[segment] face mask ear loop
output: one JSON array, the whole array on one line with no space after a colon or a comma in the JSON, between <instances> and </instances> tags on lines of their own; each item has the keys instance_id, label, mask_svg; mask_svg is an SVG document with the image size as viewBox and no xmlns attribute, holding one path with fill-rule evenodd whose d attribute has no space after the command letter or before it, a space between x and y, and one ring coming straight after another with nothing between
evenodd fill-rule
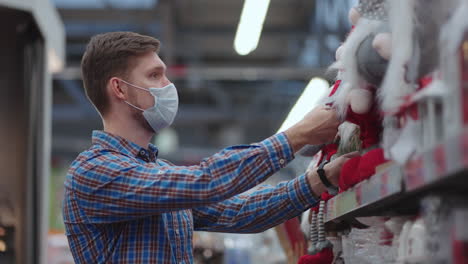
<instances>
[{"instance_id":1,"label":"face mask ear loop","mask_svg":"<svg viewBox=\"0 0 468 264\"><path fill-rule=\"evenodd\" d=\"M121 81L129 85L134 87L145 91L150 92L149 90L130 83L122 79L118 79ZM143 112L145 111L145 110L136 106L132 104L127 101L124 101L124 102L133 107Z\"/></svg>"},{"instance_id":2,"label":"face mask ear loop","mask_svg":"<svg viewBox=\"0 0 468 264\"><path fill-rule=\"evenodd\" d=\"M119 80L129 85L142 90L149 92L149 90L145 88L132 84L124 80L120 79Z\"/></svg>"},{"instance_id":3,"label":"face mask ear loop","mask_svg":"<svg viewBox=\"0 0 468 264\"><path fill-rule=\"evenodd\" d=\"M124 101L124 102L133 107L143 112L145 111L145 110L136 106L132 104L127 101Z\"/></svg>"}]
</instances>

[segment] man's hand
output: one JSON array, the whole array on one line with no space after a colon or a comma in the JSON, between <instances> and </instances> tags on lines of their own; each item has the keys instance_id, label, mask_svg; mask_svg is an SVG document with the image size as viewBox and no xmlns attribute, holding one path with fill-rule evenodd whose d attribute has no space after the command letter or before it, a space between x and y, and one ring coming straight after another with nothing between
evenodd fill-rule
<instances>
[{"instance_id":1,"label":"man's hand","mask_svg":"<svg viewBox=\"0 0 468 264\"><path fill-rule=\"evenodd\" d=\"M350 159L354 157L359 156L359 152L352 152L347 154L346 154L339 157L324 166L325 174L330 183L338 187L339 179L340 175L342 166ZM310 185L313 191L316 196L320 196L324 192L326 191L326 188L321 181L317 173L317 168L312 168L305 173L307 177Z\"/></svg>"},{"instance_id":2,"label":"man's hand","mask_svg":"<svg viewBox=\"0 0 468 264\"><path fill-rule=\"evenodd\" d=\"M340 123L334 109L322 107L317 107L311 111L299 122L292 127L285 131L285 133L289 140L294 152L296 152L306 144L313 145L318 145L332 141L336 136Z\"/></svg>"}]
</instances>

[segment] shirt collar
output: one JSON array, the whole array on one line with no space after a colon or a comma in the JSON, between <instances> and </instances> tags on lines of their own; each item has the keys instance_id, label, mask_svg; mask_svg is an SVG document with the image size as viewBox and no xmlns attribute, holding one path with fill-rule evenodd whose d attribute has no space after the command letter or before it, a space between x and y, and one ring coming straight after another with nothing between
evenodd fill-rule
<instances>
[{"instance_id":1,"label":"shirt collar","mask_svg":"<svg viewBox=\"0 0 468 264\"><path fill-rule=\"evenodd\" d=\"M99 131L97 130L92 132L92 141L93 145L99 145L104 148L114 150L130 156L137 157L144 159L147 159L154 162L157 158L158 154L158 150L157 147L150 143L147 150L144 148L124 138L104 131Z\"/></svg>"}]
</instances>

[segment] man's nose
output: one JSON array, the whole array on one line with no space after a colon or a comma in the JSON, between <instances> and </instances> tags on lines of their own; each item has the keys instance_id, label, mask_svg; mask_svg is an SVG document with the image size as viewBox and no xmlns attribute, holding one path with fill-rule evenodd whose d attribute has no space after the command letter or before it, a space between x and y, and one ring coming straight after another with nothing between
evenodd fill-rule
<instances>
[{"instance_id":1,"label":"man's nose","mask_svg":"<svg viewBox=\"0 0 468 264\"><path fill-rule=\"evenodd\" d=\"M166 77L168 76L164 75L163 84L163 86L166 86L170 84L172 82Z\"/></svg>"}]
</instances>

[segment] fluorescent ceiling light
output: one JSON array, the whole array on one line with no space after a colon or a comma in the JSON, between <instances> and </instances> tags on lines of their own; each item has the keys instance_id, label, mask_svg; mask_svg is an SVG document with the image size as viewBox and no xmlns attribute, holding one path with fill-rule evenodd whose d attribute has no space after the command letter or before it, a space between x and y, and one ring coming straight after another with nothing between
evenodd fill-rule
<instances>
[{"instance_id":1,"label":"fluorescent ceiling light","mask_svg":"<svg viewBox=\"0 0 468 264\"><path fill-rule=\"evenodd\" d=\"M239 55L246 55L256 49L259 41L264 22L270 2L270 0L245 0L241 15L236 34L234 43L234 47L236 51Z\"/></svg>"},{"instance_id":2,"label":"fluorescent ceiling light","mask_svg":"<svg viewBox=\"0 0 468 264\"><path fill-rule=\"evenodd\" d=\"M309 112L318 105L319 100L324 96L329 88L328 82L323 79L319 78L313 78L309 83L289 113L286 119L281 126L277 133L282 132L286 130L298 122Z\"/></svg>"}]
</instances>

